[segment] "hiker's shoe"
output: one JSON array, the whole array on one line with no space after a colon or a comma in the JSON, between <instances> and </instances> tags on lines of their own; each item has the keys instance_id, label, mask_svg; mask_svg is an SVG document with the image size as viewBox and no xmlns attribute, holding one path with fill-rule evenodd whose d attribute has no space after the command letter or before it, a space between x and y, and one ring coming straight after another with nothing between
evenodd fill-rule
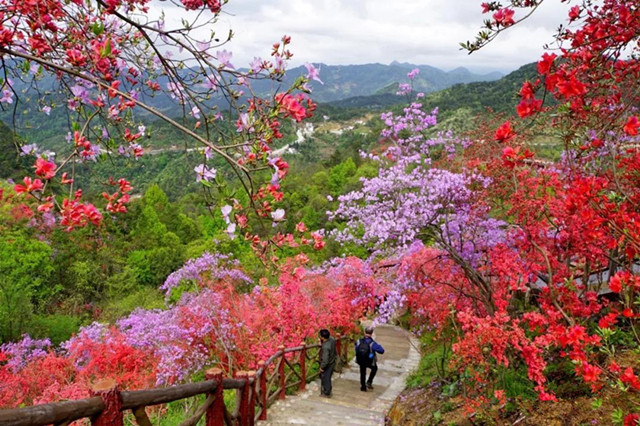
<instances>
[{"instance_id":1,"label":"hiker's shoe","mask_svg":"<svg viewBox=\"0 0 640 426\"><path fill-rule=\"evenodd\" d=\"M331 398L331 394L325 394L323 393L319 396L326 398Z\"/></svg>"},{"instance_id":2,"label":"hiker's shoe","mask_svg":"<svg viewBox=\"0 0 640 426\"><path fill-rule=\"evenodd\" d=\"M366 387L362 387L359 389L363 392L366 392L367 390L367 388Z\"/></svg>"},{"instance_id":3,"label":"hiker's shoe","mask_svg":"<svg viewBox=\"0 0 640 426\"><path fill-rule=\"evenodd\" d=\"M368 388L366 389L371 389L372 391L373 387L372 384L368 383L367 383L366 387Z\"/></svg>"}]
</instances>

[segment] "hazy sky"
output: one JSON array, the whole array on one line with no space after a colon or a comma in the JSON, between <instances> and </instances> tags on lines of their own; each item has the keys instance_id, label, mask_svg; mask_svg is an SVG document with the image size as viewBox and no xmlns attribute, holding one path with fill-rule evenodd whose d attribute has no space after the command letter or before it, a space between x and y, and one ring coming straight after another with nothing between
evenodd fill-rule
<instances>
[{"instance_id":1,"label":"hazy sky","mask_svg":"<svg viewBox=\"0 0 640 426\"><path fill-rule=\"evenodd\" d=\"M267 57L271 44L285 34L292 36L293 66L307 62L337 65L341 64L388 63L394 61L431 65L447 70L462 66L479 71L493 70L510 71L524 64L538 60L543 44L552 42L555 29L566 20L568 6L556 0L547 0L531 18L508 31L482 50L471 55L459 49L459 42L473 39L487 15L481 13L480 0L230 0L219 19L217 33L223 36L229 28L234 29L235 37L225 48L233 52L233 64L244 68L254 56Z\"/></svg>"}]
</instances>

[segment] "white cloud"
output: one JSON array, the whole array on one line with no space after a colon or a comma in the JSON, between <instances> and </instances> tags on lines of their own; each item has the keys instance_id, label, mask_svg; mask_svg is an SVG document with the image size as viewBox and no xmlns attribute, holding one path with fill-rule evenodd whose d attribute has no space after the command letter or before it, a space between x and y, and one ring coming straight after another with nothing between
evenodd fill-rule
<instances>
[{"instance_id":1,"label":"white cloud","mask_svg":"<svg viewBox=\"0 0 640 426\"><path fill-rule=\"evenodd\" d=\"M293 65L299 65L305 62L333 64L389 63L394 60L449 69L462 66L476 70L512 70L523 64L537 60L543 51L543 44L552 42L555 29L565 21L567 5L556 2L544 2L532 17L501 35L484 49L471 55L459 49L459 43L474 38L486 16L481 14L480 0L269 0L230 0L217 24L216 33L224 37L230 28L236 35L226 48L233 51L233 63L237 66L247 66L254 56L268 56L272 44L286 34L292 37ZM167 17L178 22L179 15L173 11Z\"/></svg>"}]
</instances>

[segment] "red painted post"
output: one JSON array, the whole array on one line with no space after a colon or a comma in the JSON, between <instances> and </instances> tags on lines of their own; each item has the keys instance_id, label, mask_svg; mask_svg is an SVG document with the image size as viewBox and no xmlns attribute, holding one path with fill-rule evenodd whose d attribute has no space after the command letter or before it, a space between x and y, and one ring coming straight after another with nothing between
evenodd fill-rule
<instances>
[{"instance_id":1,"label":"red painted post","mask_svg":"<svg viewBox=\"0 0 640 426\"><path fill-rule=\"evenodd\" d=\"M249 413L248 422L248 426L255 426L255 418L256 396L256 390L257 386L256 379L256 371L247 371L247 383L250 391L250 395L248 407L248 415ZM253 380L253 383L250 382Z\"/></svg>"},{"instance_id":2,"label":"red painted post","mask_svg":"<svg viewBox=\"0 0 640 426\"><path fill-rule=\"evenodd\" d=\"M249 388L247 376L247 371L236 371L235 378L244 382L242 389L240 389L239 394L239 417L238 422L239 426L248 426L248 422L249 412L248 408L249 406Z\"/></svg>"},{"instance_id":3,"label":"red painted post","mask_svg":"<svg viewBox=\"0 0 640 426\"><path fill-rule=\"evenodd\" d=\"M337 373L341 373L342 371L343 366L342 349L343 347L341 339L341 335L340 333L336 333L336 353L337 357L334 369Z\"/></svg>"},{"instance_id":4,"label":"red painted post","mask_svg":"<svg viewBox=\"0 0 640 426\"><path fill-rule=\"evenodd\" d=\"M278 351L282 353L278 370L280 389L279 395L278 399L285 399L286 394L285 379L285 358L284 349L285 349L284 345L278 346Z\"/></svg>"},{"instance_id":5,"label":"red painted post","mask_svg":"<svg viewBox=\"0 0 640 426\"><path fill-rule=\"evenodd\" d=\"M207 408L206 415L206 426L224 426L224 405L223 386L222 382L223 378L223 373L221 369L217 368L206 370L205 375L206 380L215 380L218 384L212 393L215 399L211 405Z\"/></svg>"},{"instance_id":6,"label":"red painted post","mask_svg":"<svg viewBox=\"0 0 640 426\"><path fill-rule=\"evenodd\" d=\"M300 352L299 358L301 382L300 381L299 391L304 391L306 387L306 342L302 341L302 348Z\"/></svg>"},{"instance_id":7,"label":"red painted post","mask_svg":"<svg viewBox=\"0 0 640 426\"><path fill-rule=\"evenodd\" d=\"M102 398L105 408L99 415L91 419L91 424L95 426L123 426L122 400L116 381L111 379L104 379L93 384L90 392L92 396L98 396Z\"/></svg>"},{"instance_id":8,"label":"red painted post","mask_svg":"<svg viewBox=\"0 0 640 426\"><path fill-rule=\"evenodd\" d=\"M260 386L260 395L262 410L259 420L267 420L267 393L266 382L267 372L266 367L264 361L260 361L258 364L259 369L261 369L259 388Z\"/></svg>"}]
</instances>

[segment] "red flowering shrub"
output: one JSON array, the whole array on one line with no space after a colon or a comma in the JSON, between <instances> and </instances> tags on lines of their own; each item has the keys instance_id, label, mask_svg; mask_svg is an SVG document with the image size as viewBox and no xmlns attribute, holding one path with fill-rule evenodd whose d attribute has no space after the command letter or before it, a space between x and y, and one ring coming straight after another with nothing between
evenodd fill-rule
<instances>
[{"instance_id":1,"label":"red flowering shrub","mask_svg":"<svg viewBox=\"0 0 640 426\"><path fill-rule=\"evenodd\" d=\"M298 262L291 260L282 268L278 286L269 286L263 281L247 294L238 290L237 286L244 276L233 270L201 271L198 293L186 293L176 305L165 311L135 311L112 328L94 322L56 350L29 352L24 356L0 349L0 406L12 406L86 397L91 384L103 378L115 379L123 389L140 389L188 380L191 374L214 364L229 373L239 370L256 369L258 361L266 359L277 351L279 346L296 347L304 341L316 343L319 329L328 327L334 334L354 332L358 320L364 312L375 308L375 302L366 297L369 290L383 298L384 289L368 267L359 259L348 258L323 271L308 271Z\"/></svg>"}]
</instances>

